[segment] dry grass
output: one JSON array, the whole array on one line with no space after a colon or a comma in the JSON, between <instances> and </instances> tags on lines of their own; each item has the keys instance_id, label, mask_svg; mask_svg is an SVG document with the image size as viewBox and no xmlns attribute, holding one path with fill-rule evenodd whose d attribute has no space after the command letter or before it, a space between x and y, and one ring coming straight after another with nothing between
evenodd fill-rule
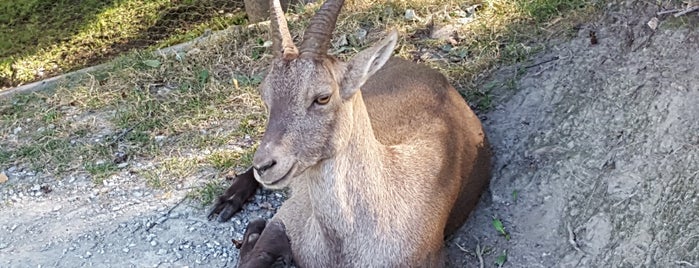
<instances>
[{"instance_id":1,"label":"dry grass","mask_svg":"<svg viewBox=\"0 0 699 268\"><path fill-rule=\"evenodd\" d=\"M140 176L145 184L153 188L166 189L186 180L220 175L231 169L248 166L265 124L265 112L255 88L264 76L270 56L263 44L268 39L266 26L233 28L217 35L186 53L170 56L155 56L149 53L133 53L114 60L108 70L93 73L72 81L65 81L56 91L19 95L0 102L0 171L13 166L21 169L38 171L58 179L68 175L82 174L91 176L96 183L115 174ZM435 28L454 23L474 3L442 0L385 2L358 0L349 3L337 24L336 39L346 35L351 37L361 28L369 32L366 40L336 49L338 58L347 58L382 36L388 27L399 29L402 38L396 51L397 55L422 61L443 71L474 106L484 109L489 107L488 86L480 86L491 70L499 65L520 62L541 47L542 37L558 36L594 11L594 6L585 0L553 1L513 1L495 0L483 2L470 23L456 24L457 40L452 44L424 37L429 30L428 20L432 19ZM297 8L295 15L290 15L290 28L298 41L308 20L317 8L316 4ZM221 189L222 183L208 183L197 191L199 198L205 202ZM406 9L414 9L422 21L406 21L403 15ZM539 8L522 4L540 3Z\"/></svg>"}]
</instances>

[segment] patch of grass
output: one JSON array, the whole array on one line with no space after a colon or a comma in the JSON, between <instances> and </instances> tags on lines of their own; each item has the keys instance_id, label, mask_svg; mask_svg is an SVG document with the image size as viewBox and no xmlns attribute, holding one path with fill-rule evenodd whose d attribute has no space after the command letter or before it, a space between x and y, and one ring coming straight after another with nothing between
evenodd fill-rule
<instances>
[{"instance_id":1,"label":"patch of grass","mask_svg":"<svg viewBox=\"0 0 699 268\"><path fill-rule=\"evenodd\" d=\"M519 1L514 1L525 15L531 18L536 22L543 22L560 15L563 12L583 8L590 3L590 1L574 0L517 0Z\"/></svg>"},{"instance_id":2,"label":"patch of grass","mask_svg":"<svg viewBox=\"0 0 699 268\"><path fill-rule=\"evenodd\" d=\"M483 91L479 91L473 90L467 92L467 94L463 95L465 99L469 100L473 105L474 103L477 110L484 111L492 108L492 95L491 90L486 87Z\"/></svg>"},{"instance_id":3,"label":"patch of grass","mask_svg":"<svg viewBox=\"0 0 699 268\"><path fill-rule=\"evenodd\" d=\"M250 114L243 119L238 129L238 133L252 136L256 136L264 132L265 122L265 117L261 114Z\"/></svg>"},{"instance_id":4,"label":"patch of grass","mask_svg":"<svg viewBox=\"0 0 699 268\"><path fill-rule=\"evenodd\" d=\"M226 187L217 182L209 181L202 186L196 189L188 194L189 197L198 200L202 206L207 206L213 203L213 201L225 191Z\"/></svg>"},{"instance_id":5,"label":"patch of grass","mask_svg":"<svg viewBox=\"0 0 699 268\"><path fill-rule=\"evenodd\" d=\"M11 153L7 153L17 160L26 160L33 170L38 171L42 171L47 169L54 170L56 174L66 171L75 156L75 152L69 141L52 131L46 131L39 134L35 135L35 141L18 147Z\"/></svg>"},{"instance_id":6,"label":"patch of grass","mask_svg":"<svg viewBox=\"0 0 699 268\"><path fill-rule=\"evenodd\" d=\"M199 170L198 165L200 161L196 158L180 157L170 157L172 158L167 158L156 164L155 168L150 169L140 172L145 180L147 186L156 189L171 189L175 183L183 181L195 173Z\"/></svg>"},{"instance_id":7,"label":"patch of grass","mask_svg":"<svg viewBox=\"0 0 699 268\"><path fill-rule=\"evenodd\" d=\"M4 149L0 149L0 165L7 165L11 158L11 152ZM3 147L5 147L4 145Z\"/></svg>"},{"instance_id":8,"label":"patch of grass","mask_svg":"<svg viewBox=\"0 0 699 268\"><path fill-rule=\"evenodd\" d=\"M166 183L163 178L162 172L159 172L155 170L150 170L146 171L142 174L145 179L146 185L149 187L156 189L161 189L165 188Z\"/></svg>"},{"instance_id":9,"label":"patch of grass","mask_svg":"<svg viewBox=\"0 0 699 268\"><path fill-rule=\"evenodd\" d=\"M102 184L103 180L116 172L117 167L114 163L110 162L87 162L84 167L87 172L92 175L93 181L97 184Z\"/></svg>"},{"instance_id":10,"label":"patch of grass","mask_svg":"<svg viewBox=\"0 0 699 268\"><path fill-rule=\"evenodd\" d=\"M216 152L208 156L208 160L212 165L215 168L220 171L226 170L234 166L241 156L237 153L233 152L226 152L220 151L222 152Z\"/></svg>"},{"instance_id":11,"label":"patch of grass","mask_svg":"<svg viewBox=\"0 0 699 268\"><path fill-rule=\"evenodd\" d=\"M18 0L7 0L0 2L0 61L0 87L12 86L103 62L121 53L132 49L155 48L167 46L193 39L208 30L217 30L224 29L231 25L240 25L246 22L245 14L241 11L242 1L207 0L195 1L147 0L88 0L84 1Z\"/></svg>"},{"instance_id":12,"label":"patch of grass","mask_svg":"<svg viewBox=\"0 0 699 268\"><path fill-rule=\"evenodd\" d=\"M659 29L672 29L687 28L691 28L696 29L697 25L699 25L699 17L695 16L681 16L679 17L669 16L664 18L659 25Z\"/></svg>"},{"instance_id":13,"label":"patch of grass","mask_svg":"<svg viewBox=\"0 0 699 268\"><path fill-rule=\"evenodd\" d=\"M252 159L256 148L254 147L242 152L234 151L218 151L213 153L207 157L207 161L216 169L220 171L225 171L229 170L234 167L239 166L250 166L252 163Z\"/></svg>"},{"instance_id":14,"label":"patch of grass","mask_svg":"<svg viewBox=\"0 0 699 268\"><path fill-rule=\"evenodd\" d=\"M32 117L32 113L40 108L36 106L43 104L43 100L36 94L22 94L16 96L10 100L3 101L0 105L0 114L2 121L3 125L11 123L17 120Z\"/></svg>"},{"instance_id":15,"label":"patch of grass","mask_svg":"<svg viewBox=\"0 0 699 268\"><path fill-rule=\"evenodd\" d=\"M494 264L498 266L496 267L502 267L507 261L507 252L506 250L502 250L504 251L495 259Z\"/></svg>"}]
</instances>

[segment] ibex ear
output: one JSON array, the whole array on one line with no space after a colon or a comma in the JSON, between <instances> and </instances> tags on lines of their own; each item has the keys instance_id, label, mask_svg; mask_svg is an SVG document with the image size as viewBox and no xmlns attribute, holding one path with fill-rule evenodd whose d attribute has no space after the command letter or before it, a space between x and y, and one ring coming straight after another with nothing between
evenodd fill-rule
<instances>
[{"instance_id":1,"label":"ibex ear","mask_svg":"<svg viewBox=\"0 0 699 268\"><path fill-rule=\"evenodd\" d=\"M349 61L340 86L341 96L346 99L354 95L366 81L370 77L378 70L382 67L391 56L397 42L398 36L396 30L392 30L387 37L377 43L373 46L360 52Z\"/></svg>"}]
</instances>

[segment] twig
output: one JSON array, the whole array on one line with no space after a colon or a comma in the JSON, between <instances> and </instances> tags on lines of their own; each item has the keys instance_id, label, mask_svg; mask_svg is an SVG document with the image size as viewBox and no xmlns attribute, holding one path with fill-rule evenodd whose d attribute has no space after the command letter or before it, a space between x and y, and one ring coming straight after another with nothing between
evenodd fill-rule
<instances>
[{"instance_id":1,"label":"twig","mask_svg":"<svg viewBox=\"0 0 699 268\"><path fill-rule=\"evenodd\" d=\"M469 249L464 248L464 247L457 243L454 244L462 251L466 253L470 252L467 250Z\"/></svg>"},{"instance_id":2,"label":"twig","mask_svg":"<svg viewBox=\"0 0 699 268\"><path fill-rule=\"evenodd\" d=\"M674 13L674 17L679 17L692 12L695 11L699 10L699 5L695 6L693 6L688 8L683 11L679 12L675 14Z\"/></svg>"},{"instance_id":3,"label":"twig","mask_svg":"<svg viewBox=\"0 0 699 268\"><path fill-rule=\"evenodd\" d=\"M479 260L480 266L480 268L484 268L484 262L483 257L482 255L484 250L480 247L480 243L477 239L476 254Z\"/></svg>"},{"instance_id":4,"label":"twig","mask_svg":"<svg viewBox=\"0 0 699 268\"><path fill-rule=\"evenodd\" d=\"M572 229L569 223L566 223L566 227L568 231L568 236L569 234L568 241L570 245L572 245L575 250L583 253L586 254L586 252L581 249L580 248L575 240L575 234Z\"/></svg>"},{"instance_id":5,"label":"twig","mask_svg":"<svg viewBox=\"0 0 699 268\"><path fill-rule=\"evenodd\" d=\"M169 216L173 210L180 206L187 198L186 194L184 197L179 200L176 204L167 211L163 217L166 219L161 222L155 222L151 225L147 227L145 231L148 232L155 226L159 224L163 223L169 219Z\"/></svg>"},{"instance_id":6,"label":"twig","mask_svg":"<svg viewBox=\"0 0 699 268\"><path fill-rule=\"evenodd\" d=\"M525 68L527 69L541 65L552 61L558 60L560 58L557 56L555 56L547 60L541 61L542 62L532 64L524 67Z\"/></svg>"},{"instance_id":7,"label":"twig","mask_svg":"<svg viewBox=\"0 0 699 268\"><path fill-rule=\"evenodd\" d=\"M689 262L685 261L675 261L676 264L681 265L685 265L691 267L695 267L697 266Z\"/></svg>"},{"instance_id":8,"label":"twig","mask_svg":"<svg viewBox=\"0 0 699 268\"><path fill-rule=\"evenodd\" d=\"M632 52L635 52L642 47L644 47L651 39L654 36L655 32L654 30L653 32L651 32L649 36L639 44L636 48L632 49Z\"/></svg>"},{"instance_id":9,"label":"twig","mask_svg":"<svg viewBox=\"0 0 699 268\"><path fill-rule=\"evenodd\" d=\"M658 16L667 14L679 12L684 10L682 9L672 9L670 10L666 10L657 12L656 15L658 15Z\"/></svg>"},{"instance_id":10,"label":"twig","mask_svg":"<svg viewBox=\"0 0 699 268\"><path fill-rule=\"evenodd\" d=\"M127 135L131 132L144 121L140 121L138 122L132 126L122 131L107 145L112 146L113 146L124 139L126 135Z\"/></svg>"},{"instance_id":11,"label":"twig","mask_svg":"<svg viewBox=\"0 0 699 268\"><path fill-rule=\"evenodd\" d=\"M544 72L552 68L553 66L554 65L550 65L548 66L543 68L537 72L532 75L533 76L538 76L542 74Z\"/></svg>"}]
</instances>

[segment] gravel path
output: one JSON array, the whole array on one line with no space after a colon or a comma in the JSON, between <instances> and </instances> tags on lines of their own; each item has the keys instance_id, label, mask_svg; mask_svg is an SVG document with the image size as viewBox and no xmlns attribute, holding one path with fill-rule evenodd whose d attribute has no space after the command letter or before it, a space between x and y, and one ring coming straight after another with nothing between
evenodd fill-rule
<instances>
[{"instance_id":1,"label":"gravel path","mask_svg":"<svg viewBox=\"0 0 699 268\"><path fill-rule=\"evenodd\" d=\"M186 198L187 189L183 186L169 192L154 190L130 179L128 175L120 174L97 188L89 178L65 178L58 180L43 178L38 174L18 172L11 169L6 173L10 179L7 186L0 189L3 204L0 225L3 234L0 238L0 267L75 267L86 266L109 267L169 267L200 266L213 267L234 266L238 252L231 243L231 238L240 239L249 219L260 217L270 218L285 197L281 192L272 192L260 190L253 200L245 206L244 211L225 224L206 220L206 210L196 201Z\"/></svg>"}]
</instances>

